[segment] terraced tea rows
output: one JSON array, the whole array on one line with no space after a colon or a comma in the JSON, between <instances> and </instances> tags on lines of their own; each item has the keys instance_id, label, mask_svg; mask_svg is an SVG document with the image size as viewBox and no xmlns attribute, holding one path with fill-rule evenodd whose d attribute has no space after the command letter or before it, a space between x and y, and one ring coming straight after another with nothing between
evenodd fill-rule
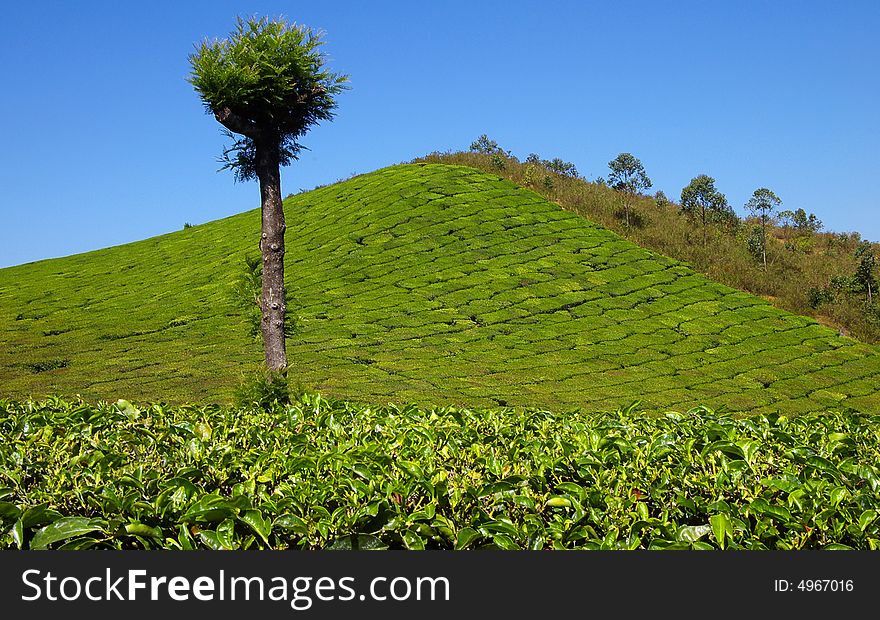
<instances>
[{"instance_id":1,"label":"terraced tea rows","mask_svg":"<svg viewBox=\"0 0 880 620\"><path fill-rule=\"evenodd\" d=\"M644 250L520 187L468 168L439 165L394 166L287 200L289 305L301 318L301 330L288 346L298 380L332 396L371 402L406 401L474 406L538 406L550 408L612 409L640 398L647 409L686 409L698 404L749 412L794 414L836 408L880 410L880 357L876 348L848 339L806 318L785 313L755 297L709 281L682 264ZM255 253L258 213L248 213L134 244L0 271L0 391L9 396L77 393L94 398L225 399L245 368L260 361L260 352L227 298L244 255Z\"/></svg>"}]
</instances>

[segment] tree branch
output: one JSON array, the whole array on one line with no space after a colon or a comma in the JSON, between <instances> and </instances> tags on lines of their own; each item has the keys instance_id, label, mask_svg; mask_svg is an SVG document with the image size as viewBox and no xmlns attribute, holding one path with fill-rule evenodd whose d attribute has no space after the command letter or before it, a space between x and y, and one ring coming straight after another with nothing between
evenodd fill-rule
<instances>
[{"instance_id":1,"label":"tree branch","mask_svg":"<svg viewBox=\"0 0 880 620\"><path fill-rule=\"evenodd\" d=\"M254 140L258 139L261 133L257 125L252 121L243 118L236 114L229 107L225 107L214 111L214 116L218 122L231 131L245 136Z\"/></svg>"}]
</instances>

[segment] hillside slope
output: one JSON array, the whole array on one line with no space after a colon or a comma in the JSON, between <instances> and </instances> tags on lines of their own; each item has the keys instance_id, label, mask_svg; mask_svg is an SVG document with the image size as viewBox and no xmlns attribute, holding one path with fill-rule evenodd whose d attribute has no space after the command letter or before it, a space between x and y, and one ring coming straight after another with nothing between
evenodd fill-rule
<instances>
[{"instance_id":1,"label":"hillside slope","mask_svg":"<svg viewBox=\"0 0 880 620\"><path fill-rule=\"evenodd\" d=\"M301 316L301 331L287 344L295 376L307 386L331 395L368 402L407 401L475 406L496 405L607 409L642 399L644 407L682 409L701 404L740 411L798 413L835 408L880 411L880 355L877 348L845 338L807 318L786 313L753 296L707 280L676 261L651 253L509 182L468 168L442 165L405 165L392 167L287 199L287 274L291 311ZM228 298L245 256L255 254L260 218L254 211L159 237L90 253L0 270L0 396L57 394L107 398L225 401L245 370L259 363L262 352Z\"/></svg>"}]
</instances>

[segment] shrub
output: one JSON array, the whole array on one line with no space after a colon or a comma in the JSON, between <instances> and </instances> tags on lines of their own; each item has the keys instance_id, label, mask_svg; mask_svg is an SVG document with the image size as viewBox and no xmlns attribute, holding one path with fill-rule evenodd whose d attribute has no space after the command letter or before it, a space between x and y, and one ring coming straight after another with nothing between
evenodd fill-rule
<instances>
[{"instance_id":1,"label":"shrub","mask_svg":"<svg viewBox=\"0 0 880 620\"><path fill-rule=\"evenodd\" d=\"M527 187L534 188L538 186L541 175L541 168L539 164L527 163L523 170L523 185Z\"/></svg>"},{"instance_id":2,"label":"shrub","mask_svg":"<svg viewBox=\"0 0 880 620\"><path fill-rule=\"evenodd\" d=\"M64 359L62 360L53 359L51 360L47 360L30 363L25 364L32 373L37 374L54 370L65 368L69 365L69 360Z\"/></svg>"},{"instance_id":3,"label":"shrub","mask_svg":"<svg viewBox=\"0 0 880 620\"><path fill-rule=\"evenodd\" d=\"M249 335L258 342L261 338L261 326L262 264L260 256L255 256L244 257L241 268L234 281L230 294L230 301L232 305L240 310L248 328ZM297 333L300 323L300 317L293 313L289 305L290 300L288 300L288 308L285 315L284 335L289 338Z\"/></svg>"},{"instance_id":4,"label":"shrub","mask_svg":"<svg viewBox=\"0 0 880 620\"><path fill-rule=\"evenodd\" d=\"M802 254L809 254L815 249L815 239L811 236L799 236L799 237L792 239L786 241L784 245L785 249L794 252Z\"/></svg>"},{"instance_id":5,"label":"shrub","mask_svg":"<svg viewBox=\"0 0 880 620\"><path fill-rule=\"evenodd\" d=\"M241 311L248 326L249 335L256 340L260 340L261 312L260 304L262 281L262 265L260 256L248 256L243 259L241 268L234 281L230 295L230 302Z\"/></svg>"},{"instance_id":6,"label":"shrub","mask_svg":"<svg viewBox=\"0 0 880 620\"><path fill-rule=\"evenodd\" d=\"M830 284L830 288L835 291L850 293L857 292L858 288L858 285L854 278L847 276L835 276L831 278Z\"/></svg>"},{"instance_id":7,"label":"shrub","mask_svg":"<svg viewBox=\"0 0 880 620\"><path fill-rule=\"evenodd\" d=\"M269 372L265 370L261 370L244 377L241 383L234 392L234 401L237 406L243 408L256 408L268 411L273 411L284 405L289 404L292 399L287 377L282 374Z\"/></svg>"},{"instance_id":8,"label":"shrub","mask_svg":"<svg viewBox=\"0 0 880 620\"><path fill-rule=\"evenodd\" d=\"M811 287L808 292L808 302L811 308L817 309L820 305L834 301L834 294L830 287Z\"/></svg>"}]
</instances>

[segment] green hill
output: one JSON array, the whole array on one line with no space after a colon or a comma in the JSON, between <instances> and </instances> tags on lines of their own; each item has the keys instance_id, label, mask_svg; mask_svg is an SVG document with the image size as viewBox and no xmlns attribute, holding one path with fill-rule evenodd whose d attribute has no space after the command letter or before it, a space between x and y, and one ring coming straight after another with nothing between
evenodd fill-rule
<instances>
[{"instance_id":1,"label":"green hill","mask_svg":"<svg viewBox=\"0 0 880 620\"><path fill-rule=\"evenodd\" d=\"M433 164L395 166L287 199L287 273L291 311L301 317L299 333L287 343L295 377L307 386L333 396L367 402L406 401L463 405L609 409L641 399L645 408L684 409L699 404L748 412L800 413L843 408L880 410L880 351L697 274L683 264L641 248L509 182L468 168ZM129 398L174 401L225 401L245 371L262 360L260 344L249 337L246 322L230 301L230 291L246 256L256 254L259 214L254 211L136 243L0 270L0 396L59 394L97 399Z\"/></svg>"}]
</instances>

